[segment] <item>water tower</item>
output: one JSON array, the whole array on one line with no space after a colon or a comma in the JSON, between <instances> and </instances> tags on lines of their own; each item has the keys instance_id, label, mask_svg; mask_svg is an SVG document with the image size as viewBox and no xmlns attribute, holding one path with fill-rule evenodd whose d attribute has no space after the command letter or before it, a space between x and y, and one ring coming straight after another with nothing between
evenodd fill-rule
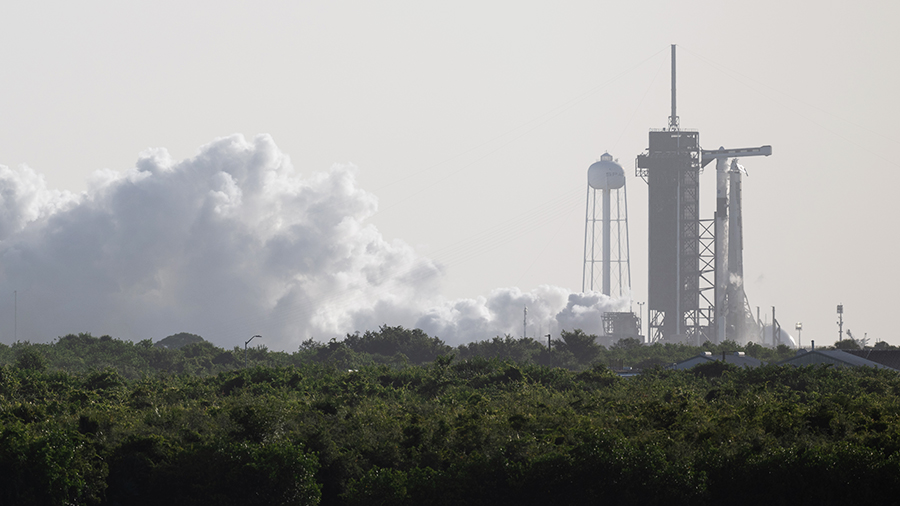
<instances>
[{"instance_id":1,"label":"water tower","mask_svg":"<svg viewBox=\"0 0 900 506\"><path fill-rule=\"evenodd\" d=\"M627 217L627 197L624 172L620 164L608 153L604 153L599 160L591 165L588 170L584 259L582 291L600 291L606 295L620 297L630 294L630 271Z\"/></svg>"}]
</instances>

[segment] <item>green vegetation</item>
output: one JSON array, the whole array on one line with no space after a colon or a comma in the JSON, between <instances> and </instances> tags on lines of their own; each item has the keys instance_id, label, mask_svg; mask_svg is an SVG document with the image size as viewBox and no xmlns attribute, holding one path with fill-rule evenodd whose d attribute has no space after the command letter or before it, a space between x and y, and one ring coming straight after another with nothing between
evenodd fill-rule
<instances>
[{"instance_id":1,"label":"green vegetation","mask_svg":"<svg viewBox=\"0 0 900 506\"><path fill-rule=\"evenodd\" d=\"M625 339L608 348L595 344L595 337L579 330L562 332L560 338L553 340L552 351L543 343L530 338L518 339L507 336L462 345L454 348L418 329L383 326L376 332L349 334L342 340L333 339L324 343L308 339L293 353L269 351L263 344L246 350L248 365L283 367L317 363L347 369L378 365L400 367L429 364L439 357L454 355L458 361L479 357L507 360L517 363L561 367L575 371L588 369L598 364L614 369L630 367L638 369L675 363L708 351L716 355L726 352L742 351L764 361L777 361L791 356L794 352L784 345L772 350L752 343L744 346L731 342L714 345L708 342L699 347L680 344L662 344L644 345L635 339ZM19 360L37 360L49 369L77 373L112 367L128 380L159 373L209 375L243 368L245 349L238 347L228 350L220 348L194 334L182 333L173 335L154 343L148 339L135 343L106 336L98 337L83 333L63 336L51 344L16 343L11 346L0 344L0 364L12 364Z\"/></svg>"},{"instance_id":2,"label":"green vegetation","mask_svg":"<svg viewBox=\"0 0 900 506\"><path fill-rule=\"evenodd\" d=\"M205 341L201 336L183 332L169 336L157 342L154 346L170 349L177 349L192 344L201 343Z\"/></svg>"},{"instance_id":3,"label":"green vegetation","mask_svg":"<svg viewBox=\"0 0 900 506\"><path fill-rule=\"evenodd\" d=\"M715 361L684 372L652 367L639 376L623 380L606 366L658 361L670 362L698 354L698 347L650 346L624 340L610 349L595 347L580 332L565 333L551 355L539 342L504 337L452 349L419 331L385 327L379 331L324 343L305 342L296 353L271 352L260 347L249 351L250 368L241 369L243 349L224 351L205 341L167 348L83 334L67 336L50 345L20 343L0 349L0 504L321 504L325 505L414 504L588 504L601 502L663 504L895 502L900 486L900 375L888 370L775 367L743 369ZM567 367L540 365L545 359Z\"/></svg>"}]
</instances>

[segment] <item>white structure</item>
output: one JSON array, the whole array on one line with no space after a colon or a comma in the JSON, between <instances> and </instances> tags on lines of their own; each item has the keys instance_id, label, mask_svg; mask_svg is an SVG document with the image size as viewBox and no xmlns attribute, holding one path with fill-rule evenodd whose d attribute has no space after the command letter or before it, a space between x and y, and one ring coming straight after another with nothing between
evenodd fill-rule
<instances>
[{"instance_id":1,"label":"white structure","mask_svg":"<svg viewBox=\"0 0 900 506\"><path fill-rule=\"evenodd\" d=\"M715 217L715 334L717 343L729 340L744 342L747 338L747 311L749 311L743 286L741 184L741 174L746 172L738 163L737 157L762 156L769 156L773 153L770 145L751 148L746 148L707 150L702 150L702 167L716 160L717 183L716 187L717 201Z\"/></svg>"},{"instance_id":2,"label":"white structure","mask_svg":"<svg viewBox=\"0 0 900 506\"><path fill-rule=\"evenodd\" d=\"M583 279L582 291L599 291L610 296L623 296L630 293L630 269L627 218L627 195L625 187L625 176L622 167L607 152L599 160L589 167L588 174Z\"/></svg>"},{"instance_id":3,"label":"white structure","mask_svg":"<svg viewBox=\"0 0 900 506\"><path fill-rule=\"evenodd\" d=\"M775 329L773 325L769 324L763 326L761 340L760 344L767 347L774 348L781 344L787 345L792 348L798 348L797 341L785 329L781 328Z\"/></svg>"}]
</instances>

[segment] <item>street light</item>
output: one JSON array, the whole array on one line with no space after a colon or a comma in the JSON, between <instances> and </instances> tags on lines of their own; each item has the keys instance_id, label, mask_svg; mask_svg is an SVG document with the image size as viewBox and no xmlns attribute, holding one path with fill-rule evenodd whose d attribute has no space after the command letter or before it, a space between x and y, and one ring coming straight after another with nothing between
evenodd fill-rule
<instances>
[{"instance_id":1,"label":"street light","mask_svg":"<svg viewBox=\"0 0 900 506\"><path fill-rule=\"evenodd\" d=\"M644 331L646 338L647 336L646 342L649 342L649 334L648 329L644 329L643 326L643 306L646 302L636 302L639 306L639 325L641 325L641 329L643 333Z\"/></svg>"},{"instance_id":2,"label":"street light","mask_svg":"<svg viewBox=\"0 0 900 506\"><path fill-rule=\"evenodd\" d=\"M837 324L839 327L839 341L842 341L843 332L842 328L843 324L843 305L841 304L837 306L837 310L838 320Z\"/></svg>"},{"instance_id":3,"label":"street light","mask_svg":"<svg viewBox=\"0 0 900 506\"><path fill-rule=\"evenodd\" d=\"M797 330L798 334L798 341L797 345L799 350L801 347L801 340L802 322L797 322L795 325L795 330Z\"/></svg>"},{"instance_id":4,"label":"street light","mask_svg":"<svg viewBox=\"0 0 900 506\"><path fill-rule=\"evenodd\" d=\"M247 367L247 349L249 342L250 342L255 338L262 338L262 336L260 335L255 335L248 339L245 343L245 351L244 355L245 361L245 370Z\"/></svg>"}]
</instances>

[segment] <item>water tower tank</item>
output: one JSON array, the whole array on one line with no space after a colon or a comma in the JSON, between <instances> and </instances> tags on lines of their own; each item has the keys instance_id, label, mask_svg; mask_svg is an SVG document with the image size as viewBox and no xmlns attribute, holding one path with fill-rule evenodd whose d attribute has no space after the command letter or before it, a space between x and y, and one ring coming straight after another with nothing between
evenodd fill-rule
<instances>
[{"instance_id":1,"label":"water tower tank","mask_svg":"<svg viewBox=\"0 0 900 506\"><path fill-rule=\"evenodd\" d=\"M618 163L614 161L612 156L605 152L598 161L592 164L588 170L588 183L590 187L596 190L609 190L622 188L625 184L625 177L623 168Z\"/></svg>"},{"instance_id":2,"label":"water tower tank","mask_svg":"<svg viewBox=\"0 0 900 506\"><path fill-rule=\"evenodd\" d=\"M589 166L586 210L584 266L583 275L583 291L593 291L597 289L608 296L624 297L630 290L630 267L628 255L627 210L626 181L623 169L609 153L604 153L599 160Z\"/></svg>"}]
</instances>

